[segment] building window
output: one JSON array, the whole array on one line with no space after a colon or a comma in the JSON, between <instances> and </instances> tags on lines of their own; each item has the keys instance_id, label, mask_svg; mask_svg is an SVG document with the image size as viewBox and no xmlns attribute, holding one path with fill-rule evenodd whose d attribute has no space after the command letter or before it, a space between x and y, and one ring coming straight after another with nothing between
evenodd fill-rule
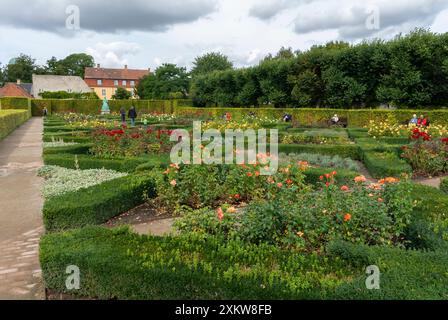
<instances>
[{"instance_id":1,"label":"building window","mask_svg":"<svg viewBox=\"0 0 448 320\"><path fill-rule=\"evenodd\" d=\"M106 89L102 89L102 96L104 96L105 98L106 94Z\"/></svg>"},{"instance_id":2,"label":"building window","mask_svg":"<svg viewBox=\"0 0 448 320\"><path fill-rule=\"evenodd\" d=\"M97 85L100 86L102 85L102 80L100 79L97 80Z\"/></svg>"},{"instance_id":3,"label":"building window","mask_svg":"<svg viewBox=\"0 0 448 320\"><path fill-rule=\"evenodd\" d=\"M135 81L130 81L130 86L133 87L135 86Z\"/></svg>"},{"instance_id":4,"label":"building window","mask_svg":"<svg viewBox=\"0 0 448 320\"><path fill-rule=\"evenodd\" d=\"M119 81L118 80L114 80L114 86L118 86L119 85Z\"/></svg>"},{"instance_id":5,"label":"building window","mask_svg":"<svg viewBox=\"0 0 448 320\"><path fill-rule=\"evenodd\" d=\"M126 86L127 85L127 81L125 80L123 80L122 83L123 86Z\"/></svg>"}]
</instances>

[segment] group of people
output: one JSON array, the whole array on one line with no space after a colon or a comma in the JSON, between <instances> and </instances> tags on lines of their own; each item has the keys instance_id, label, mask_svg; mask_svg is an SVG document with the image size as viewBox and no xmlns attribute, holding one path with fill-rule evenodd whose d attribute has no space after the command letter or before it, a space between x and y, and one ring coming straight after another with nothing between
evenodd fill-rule
<instances>
[{"instance_id":1,"label":"group of people","mask_svg":"<svg viewBox=\"0 0 448 320\"><path fill-rule=\"evenodd\" d=\"M428 117L424 117L424 115L422 115L418 118L416 114L414 114L412 118L409 122L409 124L413 125L422 126L426 127L430 125L430 121Z\"/></svg>"},{"instance_id":2,"label":"group of people","mask_svg":"<svg viewBox=\"0 0 448 320\"><path fill-rule=\"evenodd\" d=\"M134 127L135 125L135 121L137 117L137 113L135 108L133 105L128 112L127 115L129 119L130 117L131 122L131 126ZM126 124L126 109L123 107L121 107L120 110L121 120L124 125Z\"/></svg>"}]
</instances>

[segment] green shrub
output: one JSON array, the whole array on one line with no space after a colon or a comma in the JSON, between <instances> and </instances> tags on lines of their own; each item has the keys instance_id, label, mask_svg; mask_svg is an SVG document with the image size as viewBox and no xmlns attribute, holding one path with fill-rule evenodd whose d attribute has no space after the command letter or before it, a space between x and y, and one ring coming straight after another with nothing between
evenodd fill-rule
<instances>
[{"instance_id":1,"label":"green shrub","mask_svg":"<svg viewBox=\"0 0 448 320\"><path fill-rule=\"evenodd\" d=\"M406 300L424 300L429 299L444 300L448 299L448 276L446 272L446 266L448 262L448 251L425 252L386 247L376 247L361 245L355 245L340 241L330 244L327 249L330 255L335 259L340 258L347 262L349 269L357 267L361 270L365 270L367 266L374 265L378 267L380 272L380 290L366 290L366 274L355 277L353 281L347 282L337 288L334 299L363 299Z\"/></svg>"},{"instance_id":2,"label":"green shrub","mask_svg":"<svg viewBox=\"0 0 448 320\"><path fill-rule=\"evenodd\" d=\"M407 110L403 109L395 110L371 109L338 109L308 108L175 108L175 114L192 113L199 111L205 114L209 114L215 117L220 117L226 113L230 113L233 119L240 119L250 113L252 113L259 117L268 117L274 119L281 119L285 113L292 114L294 122L298 122L300 126L316 127L314 126L327 126L328 121L336 113L342 118L347 118L349 127L354 128L362 128L368 125L371 120L385 120L389 115L393 115L398 122L403 122L412 118L413 114L420 114L423 110ZM448 110L424 110L425 115L429 117L433 123L448 124Z\"/></svg>"},{"instance_id":3,"label":"green shrub","mask_svg":"<svg viewBox=\"0 0 448 320\"><path fill-rule=\"evenodd\" d=\"M19 110L0 110L0 140L8 135L16 128L25 122L29 119L29 115L27 111Z\"/></svg>"},{"instance_id":4,"label":"green shrub","mask_svg":"<svg viewBox=\"0 0 448 320\"><path fill-rule=\"evenodd\" d=\"M334 177L337 184L342 185L347 185L352 184L355 177L360 175L358 172L348 170L339 168L336 169L332 168L309 168L304 172L305 176L305 183L316 185L320 182L320 176L327 174L335 170L337 171L337 175Z\"/></svg>"},{"instance_id":5,"label":"green shrub","mask_svg":"<svg viewBox=\"0 0 448 320\"><path fill-rule=\"evenodd\" d=\"M371 175L375 178L394 177L399 177L402 173L408 174L412 174L412 169L407 162L399 158L396 154L388 152L365 152L363 157L364 163Z\"/></svg>"},{"instance_id":6,"label":"green shrub","mask_svg":"<svg viewBox=\"0 0 448 320\"><path fill-rule=\"evenodd\" d=\"M343 158L338 155L334 156L315 154L304 153L298 154L292 153L288 155L282 154L279 155L279 160L281 164L286 164L300 161L304 161L311 165L326 168L337 168L346 169L354 171L359 171L360 169L358 163L353 160L349 158Z\"/></svg>"},{"instance_id":7,"label":"green shrub","mask_svg":"<svg viewBox=\"0 0 448 320\"><path fill-rule=\"evenodd\" d=\"M176 222L179 230L184 233L197 232L208 235L219 235L227 239L238 239L256 244L267 243L286 248L301 248L309 252L321 252L326 243L332 240L341 239L355 243L394 245L402 247L406 244L406 239L402 237L409 223L413 207L413 201L410 195L411 185L407 182L385 184L381 189L374 190L367 185L358 183L342 188L334 184L334 179L325 179L332 184L327 186L322 182L318 190L311 192L300 192L292 188L282 188L272 197L265 199L258 199L249 203L238 211L228 208L224 204L218 211L210 210L200 210L183 212L182 218Z\"/></svg>"},{"instance_id":8,"label":"green shrub","mask_svg":"<svg viewBox=\"0 0 448 320\"><path fill-rule=\"evenodd\" d=\"M424 249L435 250L445 248L448 252L448 196L436 188L418 184L414 184L412 193L412 197L417 203L416 207L414 208L410 226L408 228L406 237L411 240L410 247L418 249Z\"/></svg>"},{"instance_id":9,"label":"green shrub","mask_svg":"<svg viewBox=\"0 0 448 320\"><path fill-rule=\"evenodd\" d=\"M82 155L89 154L89 151L92 145L93 144L76 144L76 145L57 147L52 147L44 148L43 153L44 155L53 154L73 154Z\"/></svg>"},{"instance_id":10,"label":"green shrub","mask_svg":"<svg viewBox=\"0 0 448 320\"><path fill-rule=\"evenodd\" d=\"M293 153L311 153L329 155L338 155L344 158L349 158L357 160L361 159L360 158L360 151L358 146L354 145L316 145L308 144L300 145L296 145L278 144L278 151L288 154Z\"/></svg>"},{"instance_id":11,"label":"green shrub","mask_svg":"<svg viewBox=\"0 0 448 320\"><path fill-rule=\"evenodd\" d=\"M85 144L85 143L89 143L91 141L91 137L70 135L74 133L67 132L63 132L61 133L48 133L43 135L43 141L45 142L49 142L61 140L65 142L73 142Z\"/></svg>"},{"instance_id":12,"label":"green shrub","mask_svg":"<svg viewBox=\"0 0 448 320\"><path fill-rule=\"evenodd\" d=\"M192 299L313 299L329 297L336 287L354 275L353 270L341 264L338 259L330 260L318 255L307 255L266 245L258 246L246 244L236 241L224 243L218 238L207 239L178 237L152 237L135 235L123 228L113 230L97 227L89 227L64 233L48 234L41 239L40 258L43 277L47 288L55 291L102 299ZM66 277L65 269L69 265L77 265L82 271L80 290L68 292L65 285Z\"/></svg>"},{"instance_id":13,"label":"green shrub","mask_svg":"<svg viewBox=\"0 0 448 320\"><path fill-rule=\"evenodd\" d=\"M445 193L448 194L448 177L441 179L440 190Z\"/></svg>"},{"instance_id":14,"label":"green shrub","mask_svg":"<svg viewBox=\"0 0 448 320\"><path fill-rule=\"evenodd\" d=\"M25 109L29 111L31 114L31 106L30 99L21 97L2 97L4 98L0 98L0 109L4 110L11 109Z\"/></svg>"},{"instance_id":15,"label":"green shrub","mask_svg":"<svg viewBox=\"0 0 448 320\"><path fill-rule=\"evenodd\" d=\"M122 172L131 172L135 170L135 168L142 164L147 162L149 158L105 159L98 158L91 156L86 155L64 154L44 154L44 163L47 165L54 165L72 169L80 168L81 169L100 169L102 168L114 170Z\"/></svg>"},{"instance_id":16,"label":"green shrub","mask_svg":"<svg viewBox=\"0 0 448 320\"><path fill-rule=\"evenodd\" d=\"M304 254L267 245L252 245L235 241L227 243L216 237L202 238L139 236L124 228L112 229L97 227L87 227L69 232L47 234L41 239L40 258L43 278L48 289L52 291L100 299L133 299L142 300L165 299L208 300L225 299L280 300L309 299L342 299L346 300L363 299L447 299L448 278L446 274L447 252L431 252L409 251L395 248L362 246L343 242L332 242L327 249L330 256ZM68 265L77 265L82 272L80 290L68 291L66 287L66 269ZM366 277L365 268L370 265L377 265L380 270L380 290L368 290L365 285Z\"/></svg>"},{"instance_id":17,"label":"green shrub","mask_svg":"<svg viewBox=\"0 0 448 320\"><path fill-rule=\"evenodd\" d=\"M150 198L155 196L155 190L152 178L144 175L137 176L132 175L112 180L84 189L49 198L44 202L43 214L44 224L47 232L57 231L82 227L88 225L93 225L100 224L143 203L148 196Z\"/></svg>"}]
</instances>

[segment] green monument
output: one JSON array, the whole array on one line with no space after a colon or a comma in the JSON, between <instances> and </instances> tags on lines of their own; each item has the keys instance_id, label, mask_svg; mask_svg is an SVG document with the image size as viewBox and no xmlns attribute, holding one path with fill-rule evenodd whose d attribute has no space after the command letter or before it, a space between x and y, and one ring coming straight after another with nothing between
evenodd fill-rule
<instances>
[{"instance_id":1,"label":"green monument","mask_svg":"<svg viewBox=\"0 0 448 320\"><path fill-rule=\"evenodd\" d=\"M103 115L106 114L110 114L110 109L106 98L104 98L101 110L101 114Z\"/></svg>"}]
</instances>

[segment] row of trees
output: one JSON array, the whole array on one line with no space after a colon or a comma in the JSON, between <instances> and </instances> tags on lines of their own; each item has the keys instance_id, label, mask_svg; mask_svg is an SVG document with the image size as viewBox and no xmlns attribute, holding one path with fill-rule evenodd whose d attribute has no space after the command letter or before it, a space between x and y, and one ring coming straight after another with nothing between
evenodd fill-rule
<instances>
[{"instance_id":1,"label":"row of trees","mask_svg":"<svg viewBox=\"0 0 448 320\"><path fill-rule=\"evenodd\" d=\"M95 64L94 59L92 56L82 53L78 53L76 54L72 54L62 59L58 60L57 58L53 57L47 61L45 65L37 65L35 59L28 55L22 54L18 57L13 59L7 64L3 66L0 62L0 85L5 82L15 82L19 79L23 82L32 82L32 74L39 74L77 76L84 77L84 72L86 67L93 67Z\"/></svg>"},{"instance_id":2,"label":"row of trees","mask_svg":"<svg viewBox=\"0 0 448 320\"><path fill-rule=\"evenodd\" d=\"M390 41L376 40L355 45L344 42L332 42L301 52L283 48L275 56L269 55L256 66L248 68L235 69L225 56L215 53L196 58L192 71L188 74L186 70L170 64L163 65L141 82L138 91L139 97L163 99L175 97L191 97L197 106L254 106L273 105L277 107L333 107L338 108L361 107L372 107L384 104L400 107L439 107L448 105L448 34L435 34L428 31L419 29L405 36L400 35Z\"/></svg>"}]
</instances>

